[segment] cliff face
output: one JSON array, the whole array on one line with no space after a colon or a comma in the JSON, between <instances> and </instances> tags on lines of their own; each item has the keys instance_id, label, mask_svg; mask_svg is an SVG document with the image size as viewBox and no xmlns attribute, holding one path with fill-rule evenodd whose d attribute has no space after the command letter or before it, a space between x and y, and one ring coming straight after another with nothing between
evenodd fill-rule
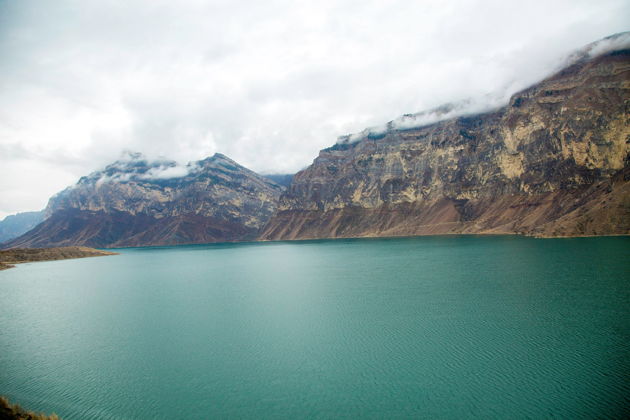
<instances>
[{"instance_id":1,"label":"cliff face","mask_svg":"<svg viewBox=\"0 0 630 420\"><path fill-rule=\"evenodd\" d=\"M181 167L171 161L149 162L138 154L134 154L80 180L77 184L51 198L46 209L47 219L31 231L4 245L8 247L27 247L81 245L101 247L156 245L244 240L255 238L274 212L282 187L241 166L225 156L217 154L210 158Z\"/></svg>"},{"instance_id":2,"label":"cliff face","mask_svg":"<svg viewBox=\"0 0 630 420\"><path fill-rule=\"evenodd\" d=\"M513 96L506 106L493 112L449 119L417 128L397 129L392 123L381 133L364 132L354 143L349 137L320 153L311 166L295 175L290 186L280 199L277 213L263 230L261 238L266 240L332 237L411 235L454 233L520 233L548 236L561 236L630 233L630 157L630 50L619 50L593 58L587 56L538 84Z\"/></svg>"}]
</instances>

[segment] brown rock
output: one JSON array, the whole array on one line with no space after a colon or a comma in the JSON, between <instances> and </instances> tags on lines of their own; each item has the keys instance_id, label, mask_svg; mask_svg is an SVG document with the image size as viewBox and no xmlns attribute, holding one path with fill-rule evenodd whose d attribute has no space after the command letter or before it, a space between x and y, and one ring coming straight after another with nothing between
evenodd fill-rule
<instances>
[{"instance_id":1,"label":"brown rock","mask_svg":"<svg viewBox=\"0 0 630 420\"><path fill-rule=\"evenodd\" d=\"M281 197L277 212L264 229L260 237L266 240L369 236L386 236L461 233L517 233L546 236L630 234L629 152L630 148L630 50L621 50L591 59L583 59L536 85L514 95L508 105L493 112L455 118L412 129L394 129L391 123L383 135L365 135L353 144L346 140L322 151L311 166L295 175L292 184Z\"/></svg>"},{"instance_id":2,"label":"brown rock","mask_svg":"<svg viewBox=\"0 0 630 420\"><path fill-rule=\"evenodd\" d=\"M4 247L31 247L81 245L97 247L110 247L183 244L254 239L275 211L282 187L240 165L221 154L189 165L184 175L165 179L159 175L176 168L174 161L149 162L137 153L127 160L116 162L103 170L82 178L76 185L65 190L50 199L46 212L47 219L29 232L5 244Z\"/></svg>"}]
</instances>

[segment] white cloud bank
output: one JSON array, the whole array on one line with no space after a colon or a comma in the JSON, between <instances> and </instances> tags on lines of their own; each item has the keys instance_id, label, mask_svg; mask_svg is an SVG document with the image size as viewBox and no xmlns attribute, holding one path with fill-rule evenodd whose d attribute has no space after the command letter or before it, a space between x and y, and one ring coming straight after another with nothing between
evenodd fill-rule
<instances>
[{"instance_id":1,"label":"white cloud bank","mask_svg":"<svg viewBox=\"0 0 630 420\"><path fill-rule=\"evenodd\" d=\"M113 163L108 165L104 169L92 173L85 178L85 182L95 183L96 187L106 183L118 182L141 181L156 181L182 178L198 172L199 167L197 162L191 162L185 165L180 163L163 158L153 159L149 159L139 152L133 152L125 151L119 159Z\"/></svg>"},{"instance_id":2,"label":"white cloud bank","mask_svg":"<svg viewBox=\"0 0 630 420\"><path fill-rule=\"evenodd\" d=\"M190 174L191 171L189 166L179 165L173 166L159 166L151 169L144 175L140 178L147 179L153 179L158 180L180 178L184 177Z\"/></svg>"},{"instance_id":3,"label":"white cloud bank","mask_svg":"<svg viewBox=\"0 0 630 420\"><path fill-rule=\"evenodd\" d=\"M457 117L487 112L507 104L511 96L516 92L512 86L505 86L501 88L497 88L495 92L474 98L469 98L458 102L445 104L433 109L412 114L405 114L385 124L378 126L367 128L359 132L338 137L337 143L347 144L359 141L369 136L379 136L391 130L403 130L421 127ZM559 64L549 69L550 74L584 59L591 59L612 51L630 48L630 32L624 32L607 37L589 44L569 54L564 58L559 59Z\"/></svg>"},{"instance_id":4,"label":"white cloud bank","mask_svg":"<svg viewBox=\"0 0 630 420\"><path fill-rule=\"evenodd\" d=\"M350 1L326 0L215 1L115 0L98 1L58 0L52 2L0 0L0 215L43 208L49 196L85 175L115 160L123 149L141 150L152 159L162 155L181 163L198 160L219 152L258 172L293 172L309 164L320 149L331 145L340 134L358 132L405 114L435 108L441 104L517 91L545 76L568 52L602 37L627 30L628 0L533 0L529 2L497 0ZM165 169L154 176L172 176L182 169Z\"/></svg>"}]
</instances>

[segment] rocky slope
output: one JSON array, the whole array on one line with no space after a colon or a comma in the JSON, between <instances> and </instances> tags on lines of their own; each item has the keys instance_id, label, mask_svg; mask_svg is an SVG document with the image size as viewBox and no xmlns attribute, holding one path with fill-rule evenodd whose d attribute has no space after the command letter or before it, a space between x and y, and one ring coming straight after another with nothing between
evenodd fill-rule
<instances>
[{"instance_id":1,"label":"rocky slope","mask_svg":"<svg viewBox=\"0 0 630 420\"><path fill-rule=\"evenodd\" d=\"M274 212L282 187L256 174L223 155L217 154L207 159L181 166L172 161L149 161L139 154L131 154L125 158L83 178L76 184L51 198L46 209L46 220L26 234L7 243L3 247L39 247L77 245L100 247L159 245L244 240L255 238Z\"/></svg>"},{"instance_id":2,"label":"rocky slope","mask_svg":"<svg viewBox=\"0 0 630 420\"><path fill-rule=\"evenodd\" d=\"M408 120L423 120L411 115L390 123L382 130L367 130L358 135L342 137L336 145L321 151L311 166L295 175L289 188L281 197L277 212L259 236L266 240L338 237L473 233L519 233L544 236L630 234L630 49L619 49L599 55L593 54L596 45L573 57L573 63L556 74L513 96L507 105L492 112L456 117L409 129ZM450 107L438 110L448 116Z\"/></svg>"}]
</instances>

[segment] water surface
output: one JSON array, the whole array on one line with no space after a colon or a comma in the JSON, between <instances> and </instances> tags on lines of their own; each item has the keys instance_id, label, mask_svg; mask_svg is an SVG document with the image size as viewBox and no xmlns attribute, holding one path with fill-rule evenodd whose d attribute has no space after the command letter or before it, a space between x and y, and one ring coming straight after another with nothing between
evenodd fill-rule
<instances>
[{"instance_id":1,"label":"water surface","mask_svg":"<svg viewBox=\"0 0 630 420\"><path fill-rule=\"evenodd\" d=\"M55 412L67 418L107 419L240 418L512 418L624 418L630 414L630 238L537 239L518 237L454 237L319 241L123 249L120 256L26 264L0 273L0 393L31 409Z\"/></svg>"}]
</instances>

